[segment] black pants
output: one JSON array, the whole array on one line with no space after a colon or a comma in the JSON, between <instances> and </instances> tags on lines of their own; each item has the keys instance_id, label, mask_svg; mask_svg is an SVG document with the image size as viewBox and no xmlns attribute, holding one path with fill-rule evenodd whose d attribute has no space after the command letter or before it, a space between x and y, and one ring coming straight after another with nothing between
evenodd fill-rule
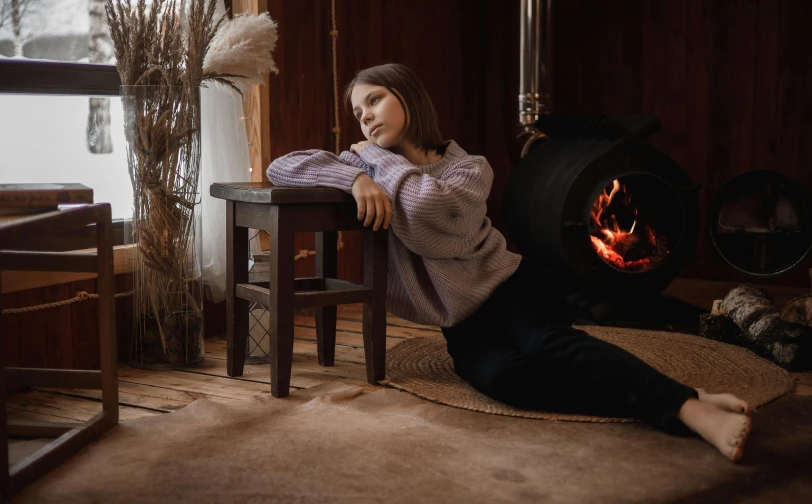
<instances>
[{"instance_id":1,"label":"black pants","mask_svg":"<svg viewBox=\"0 0 812 504\"><path fill-rule=\"evenodd\" d=\"M677 417L678 410L691 397L698 397L696 391L669 378L628 352L572 327L571 310L554 288L544 289L544 274L534 270L527 261L523 261L518 270L470 317L453 327L442 329L458 375L484 394L505 403L522 408L554 412L642 419L665 431L682 435L688 431Z\"/></svg>"}]
</instances>

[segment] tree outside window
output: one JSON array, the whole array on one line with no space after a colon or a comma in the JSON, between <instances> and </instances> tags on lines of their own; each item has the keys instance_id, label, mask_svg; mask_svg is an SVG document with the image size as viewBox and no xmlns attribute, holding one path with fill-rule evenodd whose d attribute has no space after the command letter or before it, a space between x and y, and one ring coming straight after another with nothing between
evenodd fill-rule
<instances>
[{"instance_id":1,"label":"tree outside window","mask_svg":"<svg viewBox=\"0 0 812 504\"><path fill-rule=\"evenodd\" d=\"M103 0L0 0L0 57L21 59L114 64L114 51L110 40ZM113 150L110 128L110 102L108 98L90 97L86 129L86 147L91 154L110 154Z\"/></svg>"}]
</instances>

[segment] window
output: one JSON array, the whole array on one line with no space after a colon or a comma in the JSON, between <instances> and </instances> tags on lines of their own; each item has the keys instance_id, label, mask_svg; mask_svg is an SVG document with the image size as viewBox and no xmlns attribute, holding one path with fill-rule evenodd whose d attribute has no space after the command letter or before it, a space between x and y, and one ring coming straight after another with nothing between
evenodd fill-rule
<instances>
[{"instance_id":1,"label":"window","mask_svg":"<svg viewBox=\"0 0 812 504\"><path fill-rule=\"evenodd\" d=\"M94 201L111 203L114 219L128 219L132 212L132 186L127 172L126 149L119 92L120 79L113 64L114 52L108 34L104 0L0 0L0 182L79 182L94 188ZM231 0L217 3L219 12L231 7Z\"/></svg>"},{"instance_id":2,"label":"window","mask_svg":"<svg viewBox=\"0 0 812 504\"><path fill-rule=\"evenodd\" d=\"M94 202L111 202L113 219L128 219L132 214L132 188L127 169L126 150L120 97L116 97L54 96L3 94L0 98L0 179L5 183L61 182L81 183L94 189ZM99 140L99 135L105 135L106 152L91 152L87 143ZM91 110L99 102L110 109L102 112Z\"/></svg>"},{"instance_id":3,"label":"window","mask_svg":"<svg viewBox=\"0 0 812 504\"><path fill-rule=\"evenodd\" d=\"M4 182L79 182L94 188L94 201L111 203L114 219L130 218L132 204L132 190L128 175L120 100L117 96L120 83L113 61L113 49L109 38L103 0L0 0L0 179ZM100 64L87 64L90 60Z\"/></svg>"},{"instance_id":4,"label":"window","mask_svg":"<svg viewBox=\"0 0 812 504\"><path fill-rule=\"evenodd\" d=\"M0 0L0 56L15 58L37 59L54 61L77 62L110 63L114 60L112 45L109 39L106 16L104 9L105 0Z\"/></svg>"}]
</instances>

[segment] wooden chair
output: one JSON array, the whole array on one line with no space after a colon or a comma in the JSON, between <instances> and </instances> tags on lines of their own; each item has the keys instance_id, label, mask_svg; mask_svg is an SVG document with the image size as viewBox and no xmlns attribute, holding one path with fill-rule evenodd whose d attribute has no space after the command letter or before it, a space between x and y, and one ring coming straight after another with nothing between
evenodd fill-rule
<instances>
[{"instance_id":1,"label":"wooden chair","mask_svg":"<svg viewBox=\"0 0 812 504\"><path fill-rule=\"evenodd\" d=\"M274 397L286 397L289 392L294 333L294 308L316 307L318 361L321 366L330 366L334 364L336 329L336 305L363 302L363 337L368 383L373 384L384 378L386 339L386 292L388 230L372 231L356 219L357 209L354 199L343 191L329 188L297 188L275 187L268 183L215 183L210 188L211 196L226 200L227 256L227 372L229 376L242 376L248 331L248 314L249 300L267 306L270 315L271 391ZM337 279L337 234L339 230L363 230L363 285ZM269 277L267 281L248 283L248 228L267 230L271 237ZM294 238L296 232L316 232L316 278L294 278Z\"/></svg>"},{"instance_id":2,"label":"wooden chair","mask_svg":"<svg viewBox=\"0 0 812 504\"><path fill-rule=\"evenodd\" d=\"M98 274L100 359L100 370L76 370L21 368L7 367L5 353L2 349L4 344L3 325L0 322L0 372L0 402L0 433L5 445L0 452L0 500L5 500L28 484L63 462L80 449L118 423L119 413L117 382L113 254L110 204L103 203L0 220L0 270L19 270L85 272L94 272ZM93 389L102 389L102 411L86 422L74 424L46 422L8 422L6 404L7 389L15 390L24 386ZM28 437L55 437L55 440L10 468L7 446L9 435ZM96 253L62 251L77 247L78 243L80 248L97 247Z\"/></svg>"}]
</instances>

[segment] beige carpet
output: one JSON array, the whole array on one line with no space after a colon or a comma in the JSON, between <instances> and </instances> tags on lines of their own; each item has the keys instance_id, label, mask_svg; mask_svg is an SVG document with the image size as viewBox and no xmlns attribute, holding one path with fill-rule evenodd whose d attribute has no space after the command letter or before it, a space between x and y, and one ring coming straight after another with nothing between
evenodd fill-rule
<instances>
[{"instance_id":1,"label":"beige carpet","mask_svg":"<svg viewBox=\"0 0 812 504\"><path fill-rule=\"evenodd\" d=\"M755 416L755 426L743 465L733 465L699 439L670 437L643 424L602 424L543 421L486 414L439 405L391 388L363 394L360 387L333 383L294 393L286 400L269 397L224 404L201 399L174 413L124 422L59 468L23 491L15 502L92 503L219 503L300 502L469 503L535 502L556 503L795 502L812 491L809 474L812 457L812 399L788 396L762 408Z\"/></svg>"}]
</instances>

